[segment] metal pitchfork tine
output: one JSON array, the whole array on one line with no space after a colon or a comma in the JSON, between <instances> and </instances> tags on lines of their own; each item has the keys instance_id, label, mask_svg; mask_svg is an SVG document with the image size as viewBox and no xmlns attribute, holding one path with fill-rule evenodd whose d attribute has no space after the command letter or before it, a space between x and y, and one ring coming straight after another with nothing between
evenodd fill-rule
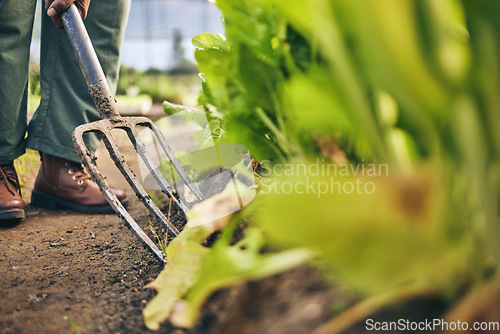
<instances>
[{"instance_id":1,"label":"metal pitchfork tine","mask_svg":"<svg viewBox=\"0 0 500 334\"><path fill-rule=\"evenodd\" d=\"M172 188L154 165L153 161L148 154L145 144L141 141L136 130L136 126L143 126L149 128L153 133L167 157L183 181L193 193L199 201L203 200L203 195L186 173L172 151L158 127L147 117L124 117L120 116L112 93L79 13L75 5L71 5L67 10L62 13L62 21L88 86L90 94L98 110L102 120L79 126L73 131L73 142L84 166L86 167L103 194L118 215L126 222L137 237L162 261L166 262L165 255L140 227L110 189L110 187L98 169L95 159L86 146L83 137L84 133L95 132L99 134L116 165L136 194L156 219L163 223L172 234L177 235L179 232L158 208L139 182L120 151L111 134L111 130L120 129L126 132L136 151L161 189L165 193L186 213L188 209L186 203L174 195Z\"/></svg>"}]
</instances>

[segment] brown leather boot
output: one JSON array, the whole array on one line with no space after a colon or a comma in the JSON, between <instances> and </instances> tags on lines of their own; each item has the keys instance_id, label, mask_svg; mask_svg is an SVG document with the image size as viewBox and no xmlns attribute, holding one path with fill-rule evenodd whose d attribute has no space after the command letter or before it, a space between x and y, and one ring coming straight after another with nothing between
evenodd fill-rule
<instances>
[{"instance_id":1,"label":"brown leather boot","mask_svg":"<svg viewBox=\"0 0 500 334\"><path fill-rule=\"evenodd\" d=\"M67 208L86 213L113 213L114 211L102 194L96 183L91 179L90 175L86 172L81 164L69 161L40 152L42 163L32 193L31 205L51 209L59 207ZM124 190L112 189L113 192L124 206L128 204Z\"/></svg>"},{"instance_id":2,"label":"brown leather boot","mask_svg":"<svg viewBox=\"0 0 500 334\"><path fill-rule=\"evenodd\" d=\"M24 209L25 205L21 195L18 177L12 162L5 165L0 165L0 220L12 220L25 218L25 213Z\"/></svg>"}]
</instances>

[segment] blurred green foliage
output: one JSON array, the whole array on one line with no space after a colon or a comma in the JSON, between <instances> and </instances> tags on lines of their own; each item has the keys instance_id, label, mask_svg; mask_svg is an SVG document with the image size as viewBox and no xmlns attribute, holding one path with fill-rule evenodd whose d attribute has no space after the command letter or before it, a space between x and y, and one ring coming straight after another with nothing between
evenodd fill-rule
<instances>
[{"instance_id":1,"label":"blurred green foliage","mask_svg":"<svg viewBox=\"0 0 500 334\"><path fill-rule=\"evenodd\" d=\"M390 164L392 175L406 174L418 177L421 169L430 169L443 178L435 191L444 193L442 228L462 232L465 239L471 237L463 231L474 231L478 247L470 256L477 261L476 255L500 255L500 249L492 235L497 235L500 180L499 95L495 93L500 87L498 24L491 13L500 13L500 6L488 1L472 3L455 0L412 0L350 1L346 0L282 1L249 0L236 2L220 0L216 3L223 12L226 29L226 39L205 34L193 39L199 49L195 55L204 74L204 101L227 122L225 136L227 140L244 143L257 158L301 163L318 157L318 147L314 148L314 139L317 134L327 135L342 146L354 162L367 161ZM295 199L288 198L292 216L299 217L301 198L308 198L294 193ZM320 230L332 221L318 218L315 222ZM307 207L312 211L324 211L325 207L317 203ZM277 208L263 211L262 217L283 211ZM300 224L301 220L293 219L286 224ZM282 228L276 230L286 235Z\"/></svg>"},{"instance_id":2,"label":"blurred green foliage","mask_svg":"<svg viewBox=\"0 0 500 334\"><path fill-rule=\"evenodd\" d=\"M261 194L252 207L252 214L270 246L284 249L300 247L313 251L342 283L367 296L409 286L429 288L453 299L457 292L499 277L500 137L500 1L434 0L271 0L219 0L215 3L222 11L226 28L225 37L203 33L193 39L203 82L202 103L212 116L226 121L223 140L245 144L257 159L268 163L270 184L260 185L271 194ZM282 173L278 166L304 165L307 171L319 161L335 165L327 145L341 147L353 166L370 163L389 165L390 175L362 175L359 171L344 175ZM360 180L374 185L374 193L331 191L320 194L309 189L296 191L303 184L348 184ZM291 191L277 191L270 186L289 184ZM318 135L328 138L327 144L317 142Z\"/></svg>"},{"instance_id":3,"label":"blurred green foliage","mask_svg":"<svg viewBox=\"0 0 500 334\"><path fill-rule=\"evenodd\" d=\"M117 95L127 95L127 91L132 87L137 87L139 93L149 95L153 100L153 102L161 102L164 100L174 100L179 98L175 96L175 92L168 74L160 70L152 69L145 71L139 71L133 68L121 66L117 88Z\"/></svg>"},{"instance_id":4,"label":"blurred green foliage","mask_svg":"<svg viewBox=\"0 0 500 334\"><path fill-rule=\"evenodd\" d=\"M28 110L29 113L34 113L39 104L40 100L40 66L38 62L34 61L34 59L30 58L29 67L29 79Z\"/></svg>"},{"instance_id":5,"label":"blurred green foliage","mask_svg":"<svg viewBox=\"0 0 500 334\"><path fill-rule=\"evenodd\" d=\"M461 1L450 0L406 1L391 0L371 1L318 0L311 2L276 0L276 8L290 24L315 45L321 62L316 62L308 71L294 75L284 86L285 97L299 127L303 127L312 132L337 133L355 146L361 158L391 165L391 183L376 179L377 189L376 196L346 195L326 195L320 200L309 194L278 194L268 197L258 219L271 238L278 242L285 241L294 246L321 247L315 240L328 230L331 244L323 244L323 256L347 283L368 293L415 282L438 286L442 289L453 289L468 278L482 277L489 269L491 259L498 265L498 220L500 168L497 131L500 127L499 113L495 109L499 95L488 93L500 87L492 78L498 78L498 39L484 39L495 29L478 9L469 13ZM441 200L432 203L442 213L434 219L426 218L420 223L406 223L397 210L398 199L406 197L418 203L420 189L433 175L439 177L439 183L429 187L425 195L427 201L438 196ZM406 191L407 195L390 196L385 192L397 190L401 174L409 178L411 186ZM312 218L310 241L297 229L306 218L305 209ZM419 237L419 226L432 224L437 223L438 228ZM441 282L433 275L439 262ZM448 259L447 264L432 260L434 255L441 260ZM500 13L500 6L489 5L490 9ZM483 32L474 35L476 25L482 27ZM284 221L295 234L285 232ZM429 169L434 171L424 178L419 177ZM373 210L393 203L382 212ZM285 210L284 202L288 206L298 210ZM423 214L425 206L413 214ZM371 264L380 270L371 272ZM367 239L361 244L358 235Z\"/></svg>"},{"instance_id":6,"label":"blurred green foliage","mask_svg":"<svg viewBox=\"0 0 500 334\"><path fill-rule=\"evenodd\" d=\"M308 259L310 255L306 250L287 250L282 252L267 254L260 254L265 243L261 232L257 229L247 229L244 238L235 244L231 245L234 222L224 235L209 249L200 244L213 231L205 226L185 229L167 248L167 256L169 260L164 270L151 285L161 292L148 304L143 313L147 327L154 330L158 330L161 322L170 317L170 321L177 327L191 327L195 325L201 307L211 294L219 289L250 280L254 280L274 274L293 267Z\"/></svg>"},{"instance_id":7,"label":"blurred green foliage","mask_svg":"<svg viewBox=\"0 0 500 334\"><path fill-rule=\"evenodd\" d=\"M29 67L29 89L30 95L40 96L40 64L32 59L33 58L30 58Z\"/></svg>"},{"instance_id":8,"label":"blurred green foliage","mask_svg":"<svg viewBox=\"0 0 500 334\"><path fill-rule=\"evenodd\" d=\"M151 69L144 71L140 71L125 66L121 66L117 88L117 95L131 95L142 94L150 96L154 103L161 103L166 100L175 103L183 103L187 96L193 94L198 94L198 90L191 92L192 89L199 86L197 76L192 74L181 74L175 75L156 69Z\"/></svg>"},{"instance_id":9,"label":"blurred green foliage","mask_svg":"<svg viewBox=\"0 0 500 334\"><path fill-rule=\"evenodd\" d=\"M266 1L218 1L217 6L223 11L226 30L225 37L205 33L194 38L193 42L197 49L194 53L204 80L202 103L217 106L217 111L227 123L226 141L243 142L258 159L285 159L299 149L296 145L296 141L287 133L288 129L285 123L285 116L282 112L284 104L280 95L280 89L286 80L286 59L290 55L282 41L286 40L286 30L270 2Z\"/></svg>"}]
</instances>

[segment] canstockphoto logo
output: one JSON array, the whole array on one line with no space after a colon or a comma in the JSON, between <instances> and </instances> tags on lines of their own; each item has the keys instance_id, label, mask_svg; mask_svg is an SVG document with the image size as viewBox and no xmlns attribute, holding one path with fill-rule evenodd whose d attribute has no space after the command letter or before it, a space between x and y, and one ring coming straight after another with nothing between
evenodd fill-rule
<instances>
[{"instance_id":1,"label":"canstockphoto logo","mask_svg":"<svg viewBox=\"0 0 500 334\"><path fill-rule=\"evenodd\" d=\"M179 198L189 209L188 216L193 215L197 219L190 219L189 226L199 225L219 220L241 209L250 203L255 196L255 182L251 157L248 150L244 145L228 143L218 143L214 140L221 136L223 130L221 121L215 120L209 122L202 108L191 108L165 117L155 123L163 134L169 146L180 163L184 171L199 189L202 195L203 201L199 201L186 184L164 152L159 147L155 137L148 128L140 132L141 139L152 157L153 168L161 173L163 177ZM142 159L138 159L143 182L146 189L160 191L160 186ZM201 210L203 214L195 214Z\"/></svg>"}]
</instances>

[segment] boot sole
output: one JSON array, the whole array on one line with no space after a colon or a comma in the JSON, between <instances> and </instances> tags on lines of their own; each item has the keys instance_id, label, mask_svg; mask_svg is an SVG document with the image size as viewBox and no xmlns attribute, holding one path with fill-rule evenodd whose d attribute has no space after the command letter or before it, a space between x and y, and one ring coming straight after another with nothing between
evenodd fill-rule
<instances>
[{"instance_id":1,"label":"boot sole","mask_svg":"<svg viewBox=\"0 0 500 334\"><path fill-rule=\"evenodd\" d=\"M53 210L59 208L67 208L76 211L84 213L95 214L108 214L115 213L114 209L109 205L99 206L95 206L83 205L68 201L58 197L37 191L38 190L33 190L31 196L31 205L34 206ZM124 207L128 207L128 201L124 199L121 203Z\"/></svg>"},{"instance_id":2,"label":"boot sole","mask_svg":"<svg viewBox=\"0 0 500 334\"><path fill-rule=\"evenodd\" d=\"M0 213L0 220L13 220L24 219L25 217L25 211L22 209L8 209L6 210L1 210Z\"/></svg>"}]
</instances>

